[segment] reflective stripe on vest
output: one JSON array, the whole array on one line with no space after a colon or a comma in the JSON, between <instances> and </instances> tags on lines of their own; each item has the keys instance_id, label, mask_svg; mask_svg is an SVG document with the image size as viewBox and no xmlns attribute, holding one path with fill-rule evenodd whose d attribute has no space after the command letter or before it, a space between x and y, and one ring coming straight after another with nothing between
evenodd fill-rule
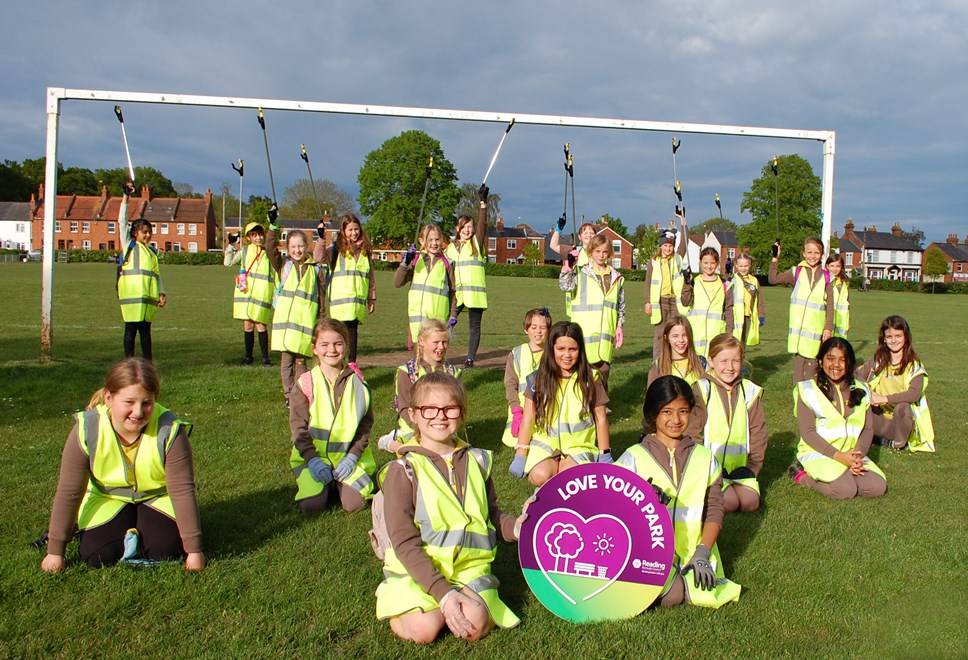
<instances>
[{"instance_id":1,"label":"reflective stripe on vest","mask_svg":"<svg viewBox=\"0 0 968 660\"><path fill-rule=\"evenodd\" d=\"M652 325L657 325L663 322L660 308L662 267L660 258L655 256L652 260L652 277L649 284L649 299L652 306L652 312L649 318ZM681 256L674 252L670 265L670 272L672 279L672 290L679 313L684 316L688 313L688 309L682 305L681 296L684 283L684 279L682 274L683 264Z\"/></svg>"},{"instance_id":2,"label":"reflective stripe on vest","mask_svg":"<svg viewBox=\"0 0 968 660\"><path fill-rule=\"evenodd\" d=\"M459 249L452 243L448 246L446 253L454 270L456 303L468 308L487 309L486 281L485 270L486 257L477 241L477 236L472 236L470 240L462 242ZM476 247L476 257L473 251Z\"/></svg>"},{"instance_id":3,"label":"reflective stripe on vest","mask_svg":"<svg viewBox=\"0 0 968 660\"><path fill-rule=\"evenodd\" d=\"M240 264L242 270L246 272L247 292L240 291L237 286L233 288L234 292L233 301L233 318L240 320L249 320L259 323L266 324L271 321L272 313L272 301L274 289L274 278L271 265L264 249L260 246L247 245L242 248Z\"/></svg>"},{"instance_id":4,"label":"reflective stripe on vest","mask_svg":"<svg viewBox=\"0 0 968 660\"><path fill-rule=\"evenodd\" d=\"M579 248L575 263L573 268L579 270L585 265L589 263L588 251L583 248ZM575 292L565 292L565 303L566 315L571 321L571 309ZM564 260L567 261L567 254Z\"/></svg>"},{"instance_id":5,"label":"reflective stripe on vest","mask_svg":"<svg viewBox=\"0 0 968 660\"><path fill-rule=\"evenodd\" d=\"M422 322L427 319L435 319L447 322L450 310L447 264L443 256L438 256L431 267L427 267L428 255L418 254L408 295L408 320L411 339L415 342Z\"/></svg>"},{"instance_id":6,"label":"reflective stripe on vest","mask_svg":"<svg viewBox=\"0 0 968 660\"><path fill-rule=\"evenodd\" d=\"M698 275L693 281L694 300L687 316L692 330L696 354L708 358L708 345L710 340L719 334L724 333L726 329L724 309L725 305L725 291L726 285L720 280L712 299L708 297L707 289Z\"/></svg>"},{"instance_id":7,"label":"reflective stripe on vest","mask_svg":"<svg viewBox=\"0 0 968 660\"><path fill-rule=\"evenodd\" d=\"M746 317L745 310L745 301L746 295L750 295L750 307L749 326L745 342L745 346L754 346L760 344L760 334L758 300L757 293L759 289L758 284L754 276L750 275L752 281L748 281L737 273L733 277L732 283L733 295L733 312L734 326L733 335L736 339L743 340L742 333Z\"/></svg>"},{"instance_id":8,"label":"reflective stripe on vest","mask_svg":"<svg viewBox=\"0 0 968 660\"><path fill-rule=\"evenodd\" d=\"M848 452L855 448L860 435L863 430L870 404L870 390L864 381L855 381L855 386L864 389L864 399L845 418L841 413L819 388L814 379L798 382L795 391L795 399L804 403L815 418L815 428L820 437L834 447L837 451ZM797 449L798 453L797 457L811 477L824 482L833 481L848 469L843 464L815 450L801 437Z\"/></svg>"},{"instance_id":9,"label":"reflective stripe on vest","mask_svg":"<svg viewBox=\"0 0 968 660\"><path fill-rule=\"evenodd\" d=\"M790 304L787 352L809 358L815 358L818 352L826 319L826 278L820 269L816 283L810 284L810 269L803 261L794 271L796 278L791 296Z\"/></svg>"},{"instance_id":10,"label":"reflective stripe on vest","mask_svg":"<svg viewBox=\"0 0 968 660\"><path fill-rule=\"evenodd\" d=\"M850 327L849 318L849 288L847 284L837 279L832 288L833 289L834 307L833 336L846 338Z\"/></svg>"},{"instance_id":11,"label":"reflective stripe on vest","mask_svg":"<svg viewBox=\"0 0 968 660\"><path fill-rule=\"evenodd\" d=\"M547 428L535 425L531 442L541 445L550 452L557 450L568 456L584 452L597 452L597 438L594 418L592 412L582 412L583 404L578 383L578 376L575 372L563 385L559 379L555 398L546 417ZM593 370L593 383L598 380L599 375L597 370Z\"/></svg>"},{"instance_id":12,"label":"reflective stripe on vest","mask_svg":"<svg viewBox=\"0 0 968 660\"><path fill-rule=\"evenodd\" d=\"M619 296L625 279L613 270L609 291L604 292L599 281L594 275L590 275L583 269L578 272L575 293L571 309L571 320L582 327L587 361L592 364L602 361L611 362L614 351L615 338L618 321Z\"/></svg>"},{"instance_id":13,"label":"reflective stripe on vest","mask_svg":"<svg viewBox=\"0 0 968 660\"><path fill-rule=\"evenodd\" d=\"M747 380L742 380L739 388L735 388L739 396L739 401L723 401L720 389L704 377L697 384L707 408L707 419L703 432L703 442L711 451L724 471L728 473L738 468L747 466L750 448L749 421L749 414L756 401L762 394L762 388ZM759 492L755 478L745 478L737 481ZM725 405L734 406L732 415L727 416ZM724 478L724 486L733 482Z\"/></svg>"},{"instance_id":14,"label":"reflective stripe on vest","mask_svg":"<svg viewBox=\"0 0 968 660\"><path fill-rule=\"evenodd\" d=\"M271 340L271 347L273 351L288 352L306 356L312 356L311 342L312 334L319 311L318 282L319 271L316 263L303 264L305 270L299 278L299 266L293 265L278 294L272 325Z\"/></svg>"},{"instance_id":15,"label":"reflective stripe on vest","mask_svg":"<svg viewBox=\"0 0 968 660\"><path fill-rule=\"evenodd\" d=\"M351 254L342 253L338 255L329 283L327 312L330 318L345 321L357 321L362 323L366 316L370 282L369 277L371 266L369 257L361 253L359 257Z\"/></svg>"},{"instance_id":16,"label":"reflective stripe on vest","mask_svg":"<svg viewBox=\"0 0 968 660\"><path fill-rule=\"evenodd\" d=\"M117 285L122 317L125 322L152 321L157 310L160 295L159 290L159 265L157 255L148 247L139 242L134 242L127 254L127 258L122 265Z\"/></svg>"}]
</instances>

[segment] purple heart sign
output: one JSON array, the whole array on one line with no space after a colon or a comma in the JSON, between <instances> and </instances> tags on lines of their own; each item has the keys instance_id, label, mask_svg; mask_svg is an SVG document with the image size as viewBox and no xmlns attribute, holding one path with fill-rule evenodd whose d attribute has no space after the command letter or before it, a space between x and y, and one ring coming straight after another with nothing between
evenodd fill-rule
<instances>
[{"instance_id":1,"label":"purple heart sign","mask_svg":"<svg viewBox=\"0 0 968 660\"><path fill-rule=\"evenodd\" d=\"M519 541L519 558L528 585L542 604L559 617L577 623L628 618L639 614L660 595L672 568L674 544L672 523L667 508L659 503L650 484L633 472L617 465L588 463L561 472L540 488L528 510L529 516L522 529Z\"/></svg>"}]
</instances>

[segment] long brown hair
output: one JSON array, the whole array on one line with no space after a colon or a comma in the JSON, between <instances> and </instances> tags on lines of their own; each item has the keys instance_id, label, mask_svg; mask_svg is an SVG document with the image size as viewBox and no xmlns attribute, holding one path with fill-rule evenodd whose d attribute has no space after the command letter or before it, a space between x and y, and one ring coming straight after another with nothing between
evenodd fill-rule
<instances>
[{"instance_id":1,"label":"long brown hair","mask_svg":"<svg viewBox=\"0 0 968 660\"><path fill-rule=\"evenodd\" d=\"M828 266L832 263L836 262L840 263L841 269L837 277L842 283L847 283L848 279L846 275L846 266L842 254L838 252L839 253L831 253L827 258L825 262L825 266Z\"/></svg>"},{"instance_id":2,"label":"long brown hair","mask_svg":"<svg viewBox=\"0 0 968 660\"><path fill-rule=\"evenodd\" d=\"M849 389L848 406L855 407L863 401L865 394L863 389L854 387L855 383L854 373L856 365L856 358L851 344L845 339L838 337L830 337L820 345L817 357L817 373L815 379L819 388L830 401L834 401L833 391L836 385L830 381L823 369L823 359L832 349L837 348L843 352L845 360L845 375L843 379Z\"/></svg>"},{"instance_id":3,"label":"long brown hair","mask_svg":"<svg viewBox=\"0 0 968 660\"><path fill-rule=\"evenodd\" d=\"M566 337L578 342L579 354L575 367L577 378L575 385L582 403L582 415L588 414L591 409L591 397L594 385L593 372L586 358L582 329L577 323L562 321L553 325L549 332L538 369L535 373L533 401L535 413L535 426L546 430L550 427L551 417L558 406L557 396L559 381L561 377L560 369L554 358L554 348L558 338Z\"/></svg>"},{"instance_id":4,"label":"long brown hair","mask_svg":"<svg viewBox=\"0 0 968 660\"><path fill-rule=\"evenodd\" d=\"M913 348L911 330L906 320L902 316L893 315L884 319L878 333L878 344L873 357L874 363L872 375L879 374L891 365L891 358L890 351L885 342L885 334L888 329L903 331L905 344L902 353L901 361L893 371L895 375L903 373L910 364L921 361Z\"/></svg>"},{"instance_id":5,"label":"long brown hair","mask_svg":"<svg viewBox=\"0 0 968 660\"><path fill-rule=\"evenodd\" d=\"M680 325L684 327L688 340L685 356L690 371L694 372L699 379L705 376L705 369L695 351L693 335L689 321L684 317L676 315L668 319L663 327L662 341L657 362L660 375L672 375L672 349L669 340L669 336L673 328Z\"/></svg>"},{"instance_id":6,"label":"long brown hair","mask_svg":"<svg viewBox=\"0 0 968 660\"><path fill-rule=\"evenodd\" d=\"M459 250L461 246L460 232L464 225L474 222L473 218L465 214L458 217L455 227L455 237L454 239L455 247ZM477 246L472 233L471 239L467 241L470 245L472 255L476 258L478 254Z\"/></svg>"},{"instance_id":7,"label":"long brown hair","mask_svg":"<svg viewBox=\"0 0 968 660\"><path fill-rule=\"evenodd\" d=\"M355 214L347 213L340 218L340 225L336 240L336 250L337 254L353 254L356 246L349 243L345 236L344 231L349 224L357 224L360 228L360 255L370 257L372 252L371 244L363 228L361 221Z\"/></svg>"},{"instance_id":8,"label":"long brown hair","mask_svg":"<svg viewBox=\"0 0 968 660\"><path fill-rule=\"evenodd\" d=\"M160 378L153 364L144 358L130 357L115 364L108 372L103 387L94 392L88 404L87 409L91 409L104 403L106 394L115 394L122 389L134 385L139 385L156 399L160 389Z\"/></svg>"}]
</instances>

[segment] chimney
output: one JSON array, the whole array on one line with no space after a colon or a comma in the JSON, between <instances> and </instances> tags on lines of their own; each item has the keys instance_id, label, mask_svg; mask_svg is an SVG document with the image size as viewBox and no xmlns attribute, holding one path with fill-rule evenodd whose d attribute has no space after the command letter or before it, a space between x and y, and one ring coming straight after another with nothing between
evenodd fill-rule
<instances>
[{"instance_id":1,"label":"chimney","mask_svg":"<svg viewBox=\"0 0 968 660\"><path fill-rule=\"evenodd\" d=\"M839 239L839 236L837 231L834 231L833 235L835 239L836 238Z\"/></svg>"},{"instance_id":2,"label":"chimney","mask_svg":"<svg viewBox=\"0 0 968 660\"><path fill-rule=\"evenodd\" d=\"M504 230L504 219L500 216L497 221L497 228L500 232Z\"/></svg>"},{"instance_id":3,"label":"chimney","mask_svg":"<svg viewBox=\"0 0 968 660\"><path fill-rule=\"evenodd\" d=\"M151 195L149 187L147 185L143 185L141 191L141 199L151 201Z\"/></svg>"},{"instance_id":4,"label":"chimney","mask_svg":"<svg viewBox=\"0 0 968 660\"><path fill-rule=\"evenodd\" d=\"M966 235L964 243L966 245L968 245L968 235Z\"/></svg>"},{"instance_id":5,"label":"chimney","mask_svg":"<svg viewBox=\"0 0 968 660\"><path fill-rule=\"evenodd\" d=\"M946 243L954 245L958 245L958 238L957 234L949 234L947 238ZM966 242L968 242L968 238L966 238Z\"/></svg>"},{"instance_id":6,"label":"chimney","mask_svg":"<svg viewBox=\"0 0 968 660\"><path fill-rule=\"evenodd\" d=\"M896 237L902 237L902 229L898 220L891 228L891 233Z\"/></svg>"}]
</instances>

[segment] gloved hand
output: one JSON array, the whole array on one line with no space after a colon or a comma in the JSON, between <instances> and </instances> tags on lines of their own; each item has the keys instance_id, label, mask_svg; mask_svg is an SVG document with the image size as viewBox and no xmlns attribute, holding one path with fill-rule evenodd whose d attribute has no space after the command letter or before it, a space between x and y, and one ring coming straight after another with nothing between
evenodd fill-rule
<instances>
[{"instance_id":1,"label":"gloved hand","mask_svg":"<svg viewBox=\"0 0 968 660\"><path fill-rule=\"evenodd\" d=\"M409 267L414 261L416 257L417 253L417 249L415 245L411 244L404 256L404 264Z\"/></svg>"},{"instance_id":2,"label":"gloved hand","mask_svg":"<svg viewBox=\"0 0 968 660\"><path fill-rule=\"evenodd\" d=\"M481 606L480 602L467 596L455 589L451 589L440 601L440 610L448 627L455 636L465 639L477 630L465 615L463 610Z\"/></svg>"},{"instance_id":3,"label":"gloved hand","mask_svg":"<svg viewBox=\"0 0 968 660\"><path fill-rule=\"evenodd\" d=\"M318 457L313 457L308 463L308 467L314 479L325 486L333 480L333 471L332 467L322 461L322 459Z\"/></svg>"},{"instance_id":4,"label":"gloved hand","mask_svg":"<svg viewBox=\"0 0 968 660\"><path fill-rule=\"evenodd\" d=\"M513 437L517 438L519 433L523 417L523 408L519 406L515 406L511 408L512 417L511 424L511 432Z\"/></svg>"},{"instance_id":5,"label":"gloved hand","mask_svg":"<svg viewBox=\"0 0 968 660\"><path fill-rule=\"evenodd\" d=\"M613 464L613 459L610 450L605 450L598 455L597 460L598 463Z\"/></svg>"},{"instance_id":6,"label":"gloved hand","mask_svg":"<svg viewBox=\"0 0 968 660\"><path fill-rule=\"evenodd\" d=\"M765 318L764 316L760 316L759 319L759 326L762 327L765 325Z\"/></svg>"},{"instance_id":7,"label":"gloved hand","mask_svg":"<svg viewBox=\"0 0 968 660\"><path fill-rule=\"evenodd\" d=\"M616 329L616 338L615 347L620 348L624 345L624 332L622 326L618 326Z\"/></svg>"},{"instance_id":8,"label":"gloved hand","mask_svg":"<svg viewBox=\"0 0 968 660\"><path fill-rule=\"evenodd\" d=\"M509 473L514 476L522 479L525 475L525 468L527 457L520 455L515 455L509 468Z\"/></svg>"},{"instance_id":9,"label":"gloved hand","mask_svg":"<svg viewBox=\"0 0 968 660\"><path fill-rule=\"evenodd\" d=\"M480 201L485 202L485 204L488 200L489 192L489 187L484 184L479 187L478 193Z\"/></svg>"},{"instance_id":10,"label":"gloved hand","mask_svg":"<svg viewBox=\"0 0 968 660\"><path fill-rule=\"evenodd\" d=\"M700 543L697 547L692 557L683 568L682 573L684 577L689 571L693 571L694 575L694 587L700 587L704 590L709 591L714 588L716 580L716 576L710 561L710 550Z\"/></svg>"},{"instance_id":11,"label":"gloved hand","mask_svg":"<svg viewBox=\"0 0 968 660\"><path fill-rule=\"evenodd\" d=\"M569 270L573 268L577 261L577 253L575 250L571 250L566 257L566 262Z\"/></svg>"},{"instance_id":12,"label":"gloved hand","mask_svg":"<svg viewBox=\"0 0 968 660\"><path fill-rule=\"evenodd\" d=\"M359 457L353 454L346 454L339 462L333 471L333 475L337 481L342 481L348 477L353 471L359 459Z\"/></svg>"},{"instance_id":13,"label":"gloved hand","mask_svg":"<svg viewBox=\"0 0 968 660\"><path fill-rule=\"evenodd\" d=\"M668 505L670 503L671 499L658 485L654 484L651 477L647 481L650 485L655 493L657 498L660 503L664 506Z\"/></svg>"},{"instance_id":14,"label":"gloved hand","mask_svg":"<svg viewBox=\"0 0 968 660\"><path fill-rule=\"evenodd\" d=\"M559 233L563 230L566 224L566 215L563 213L557 221L557 229Z\"/></svg>"},{"instance_id":15,"label":"gloved hand","mask_svg":"<svg viewBox=\"0 0 968 660\"><path fill-rule=\"evenodd\" d=\"M753 473L751 469L746 466L742 466L736 468L724 476L734 481L740 479L755 478L756 475Z\"/></svg>"},{"instance_id":16,"label":"gloved hand","mask_svg":"<svg viewBox=\"0 0 968 660\"><path fill-rule=\"evenodd\" d=\"M450 317L448 321L447 322L447 326L450 328L454 328L457 324L457 318L455 317Z\"/></svg>"},{"instance_id":17,"label":"gloved hand","mask_svg":"<svg viewBox=\"0 0 968 660\"><path fill-rule=\"evenodd\" d=\"M228 241L230 245L235 245L240 240L240 236L238 233L232 234L230 233L228 236Z\"/></svg>"},{"instance_id":18,"label":"gloved hand","mask_svg":"<svg viewBox=\"0 0 968 660\"><path fill-rule=\"evenodd\" d=\"M267 213L267 218L271 226L272 225L276 225L276 221L278 217L278 208L274 203L269 209Z\"/></svg>"},{"instance_id":19,"label":"gloved hand","mask_svg":"<svg viewBox=\"0 0 968 660\"><path fill-rule=\"evenodd\" d=\"M771 253L774 258L778 258L780 253L780 248L781 246L780 241L777 240L771 247Z\"/></svg>"},{"instance_id":20,"label":"gloved hand","mask_svg":"<svg viewBox=\"0 0 968 660\"><path fill-rule=\"evenodd\" d=\"M325 240L326 238L326 230L325 221L320 220L317 226L317 234L319 238Z\"/></svg>"},{"instance_id":21,"label":"gloved hand","mask_svg":"<svg viewBox=\"0 0 968 660\"><path fill-rule=\"evenodd\" d=\"M135 193L135 188L132 182L129 181L123 184L123 194L129 197Z\"/></svg>"},{"instance_id":22,"label":"gloved hand","mask_svg":"<svg viewBox=\"0 0 968 660\"><path fill-rule=\"evenodd\" d=\"M682 269L682 274L687 283L692 283L692 277L693 277L691 269L687 266Z\"/></svg>"}]
</instances>

